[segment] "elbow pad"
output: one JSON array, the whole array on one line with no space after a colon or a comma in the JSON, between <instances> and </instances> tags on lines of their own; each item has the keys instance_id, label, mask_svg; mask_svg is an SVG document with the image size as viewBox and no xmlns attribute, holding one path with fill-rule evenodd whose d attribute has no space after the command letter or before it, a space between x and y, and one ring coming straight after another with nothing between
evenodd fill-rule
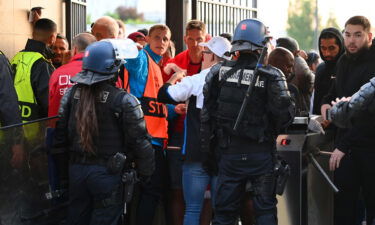
<instances>
[{"instance_id":1,"label":"elbow pad","mask_svg":"<svg viewBox=\"0 0 375 225\"><path fill-rule=\"evenodd\" d=\"M363 111L369 109L373 103L373 100L375 96L375 78L372 78L369 82L362 86L359 91L354 94L349 102L349 110L359 111Z\"/></svg>"},{"instance_id":2,"label":"elbow pad","mask_svg":"<svg viewBox=\"0 0 375 225\"><path fill-rule=\"evenodd\" d=\"M151 138L147 131L143 113L139 100L131 94L126 93L122 99L122 117L125 140L127 146L134 156L137 168L140 175L145 176L151 176L154 170L155 165L154 152L151 142Z\"/></svg>"},{"instance_id":3,"label":"elbow pad","mask_svg":"<svg viewBox=\"0 0 375 225\"><path fill-rule=\"evenodd\" d=\"M275 117L275 120L278 128L283 128L289 125L293 120L295 113L295 104L293 99L290 94L286 81L285 75L278 69L271 66L268 66L264 68L259 68L260 74L268 77L268 85L267 89L268 95L268 107L271 112Z\"/></svg>"}]
</instances>

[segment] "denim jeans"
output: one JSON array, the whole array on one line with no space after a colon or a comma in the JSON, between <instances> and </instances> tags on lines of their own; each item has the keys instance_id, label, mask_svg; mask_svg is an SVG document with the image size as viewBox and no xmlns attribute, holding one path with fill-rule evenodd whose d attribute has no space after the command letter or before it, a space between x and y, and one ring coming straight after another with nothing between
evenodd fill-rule
<instances>
[{"instance_id":1,"label":"denim jeans","mask_svg":"<svg viewBox=\"0 0 375 225\"><path fill-rule=\"evenodd\" d=\"M202 163L188 162L183 163L183 192L186 206L185 211L184 221L184 225L199 225L200 216L204 200L204 195L209 183L211 186L211 198L214 203L214 192L216 187L216 183L217 177L212 177L208 175L202 167Z\"/></svg>"}]
</instances>

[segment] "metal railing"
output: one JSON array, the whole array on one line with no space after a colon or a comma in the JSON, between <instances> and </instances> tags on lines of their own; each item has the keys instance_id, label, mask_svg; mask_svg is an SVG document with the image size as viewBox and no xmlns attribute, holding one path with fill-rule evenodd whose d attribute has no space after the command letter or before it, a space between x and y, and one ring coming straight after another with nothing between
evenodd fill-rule
<instances>
[{"instance_id":1,"label":"metal railing","mask_svg":"<svg viewBox=\"0 0 375 225\"><path fill-rule=\"evenodd\" d=\"M235 27L241 20L249 18L257 18L257 0L193 0L192 9L192 17L199 20L203 21L207 26L207 30L210 35L216 36L222 33L233 33Z\"/></svg>"},{"instance_id":2,"label":"metal railing","mask_svg":"<svg viewBox=\"0 0 375 225\"><path fill-rule=\"evenodd\" d=\"M82 32L86 31L86 0L67 0L65 1L66 5L66 36L68 40L70 43L74 36Z\"/></svg>"}]
</instances>

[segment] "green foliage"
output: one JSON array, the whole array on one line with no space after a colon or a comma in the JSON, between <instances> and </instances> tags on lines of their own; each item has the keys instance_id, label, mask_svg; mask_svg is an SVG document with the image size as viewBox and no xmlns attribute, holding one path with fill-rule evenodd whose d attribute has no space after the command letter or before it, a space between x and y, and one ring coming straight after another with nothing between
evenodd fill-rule
<instances>
[{"instance_id":1,"label":"green foliage","mask_svg":"<svg viewBox=\"0 0 375 225\"><path fill-rule=\"evenodd\" d=\"M105 15L113 18L122 20L125 24L153 24L156 22L150 21L146 21L145 22L143 13L138 13L137 9L133 7L130 7L120 6L116 8L115 12L107 12Z\"/></svg>"},{"instance_id":2,"label":"green foliage","mask_svg":"<svg viewBox=\"0 0 375 225\"><path fill-rule=\"evenodd\" d=\"M313 45L314 39L315 25L314 20L315 22L315 0L300 0L293 2L289 1L288 18L288 22L287 33L289 37L295 38L298 42L301 49L308 50L314 47Z\"/></svg>"},{"instance_id":3,"label":"green foliage","mask_svg":"<svg viewBox=\"0 0 375 225\"><path fill-rule=\"evenodd\" d=\"M86 24L91 25L93 21L92 20L91 14L88 13L86 16Z\"/></svg>"}]
</instances>

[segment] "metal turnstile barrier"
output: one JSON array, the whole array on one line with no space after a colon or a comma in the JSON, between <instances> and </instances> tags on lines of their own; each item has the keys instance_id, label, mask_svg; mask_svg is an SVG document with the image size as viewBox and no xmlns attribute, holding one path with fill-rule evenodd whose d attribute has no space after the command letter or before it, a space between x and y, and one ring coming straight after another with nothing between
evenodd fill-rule
<instances>
[{"instance_id":1,"label":"metal turnstile barrier","mask_svg":"<svg viewBox=\"0 0 375 225\"><path fill-rule=\"evenodd\" d=\"M286 134L279 135L277 139L277 148L278 154L291 166L291 173L289 178L283 195L278 197L278 212L279 224L288 225L333 225L333 193L338 191L331 180L332 174L328 168L328 164L330 153L333 149L333 132L328 131L324 134L316 132L308 132L308 128L309 118L297 117L290 129L285 132Z\"/></svg>"}]
</instances>

